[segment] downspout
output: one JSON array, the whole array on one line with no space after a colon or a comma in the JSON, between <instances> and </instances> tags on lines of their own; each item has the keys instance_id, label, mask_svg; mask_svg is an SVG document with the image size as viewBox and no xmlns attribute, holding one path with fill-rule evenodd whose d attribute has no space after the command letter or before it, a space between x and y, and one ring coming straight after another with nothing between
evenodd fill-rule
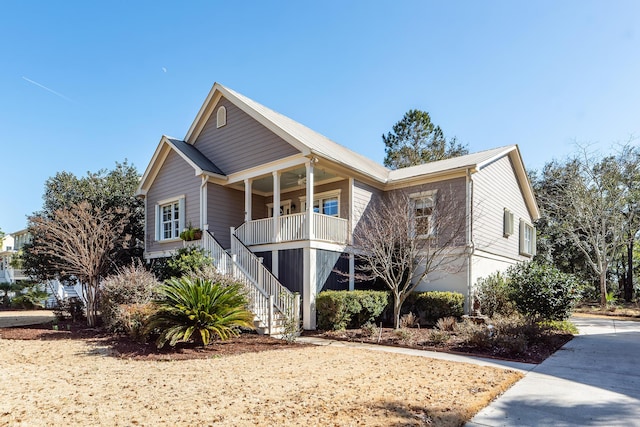
<instances>
[{"instance_id":1,"label":"downspout","mask_svg":"<svg viewBox=\"0 0 640 427\"><path fill-rule=\"evenodd\" d=\"M468 307L468 314L472 314L473 308L473 302L472 263L475 247L473 240L473 181L470 169L467 169L466 182L466 197L467 205L466 209L467 231L467 238L466 247L468 256L467 265Z\"/></svg>"}]
</instances>

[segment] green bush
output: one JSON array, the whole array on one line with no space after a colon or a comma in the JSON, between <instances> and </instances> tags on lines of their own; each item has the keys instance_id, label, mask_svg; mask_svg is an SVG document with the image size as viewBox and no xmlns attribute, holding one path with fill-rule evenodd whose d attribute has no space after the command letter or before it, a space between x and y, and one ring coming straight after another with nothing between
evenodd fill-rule
<instances>
[{"instance_id":1,"label":"green bush","mask_svg":"<svg viewBox=\"0 0 640 427\"><path fill-rule=\"evenodd\" d=\"M537 320L566 320L570 315L574 304L580 297L578 280L572 275L563 273L553 266L536 262L529 262L510 267L507 271L510 289L510 298L515 304L518 311L523 314Z\"/></svg>"},{"instance_id":2,"label":"green bush","mask_svg":"<svg viewBox=\"0 0 640 427\"><path fill-rule=\"evenodd\" d=\"M480 310L481 314L491 317L498 315L508 316L514 313L516 309L514 304L510 298L510 288L508 279L499 272L497 272L485 278L479 279L476 285L476 291L475 295L480 306Z\"/></svg>"},{"instance_id":3,"label":"green bush","mask_svg":"<svg viewBox=\"0 0 640 427\"><path fill-rule=\"evenodd\" d=\"M193 245L189 245L178 249L175 254L168 258L154 260L152 267L152 271L161 282L173 278L180 278L187 275L193 276L197 274L208 266L212 264L213 260L203 248Z\"/></svg>"},{"instance_id":4,"label":"green bush","mask_svg":"<svg viewBox=\"0 0 640 427\"><path fill-rule=\"evenodd\" d=\"M357 291L325 291L320 293L316 298L316 306L318 322L318 328L325 330L340 330L348 328L359 328L368 323L375 322L382 313L388 302L389 296L387 292L381 291L375 291L359 290Z\"/></svg>"},{"instance_id":5,"label":"green bush","mask_svg":"<svg viewBox=\"0 0 640 427\"><path fill-rule=\"evenodd\" d=\"M417 313L421 325L435 325L438 320L445 317L451 317L460 318L464 313L464 296L460 293L455 292L429 291L430 292L411 293L403 305L403 312L407 311Z\"/></svg>"},{"instance_id":6,"label":"green bush","mask_svg":"<svg viewBox=\"0 0 640 427\"><path fill-rule=\"evenodd\" d=\"M170 346L174 346L181 341L185 342L193 339L197 344L208 345L213 337L217 337L222 340L239 335L239 327L246 327L253 328L253 314L246 310L246 301L241 284L224 285L207 280L184 277L180 279L171 279L167 281L160 287L159 291L162 298L157 301L157 311L150 315L144 333L158 333L157 345L162 348L168 341Z\"/></svg>"}]
</instances>

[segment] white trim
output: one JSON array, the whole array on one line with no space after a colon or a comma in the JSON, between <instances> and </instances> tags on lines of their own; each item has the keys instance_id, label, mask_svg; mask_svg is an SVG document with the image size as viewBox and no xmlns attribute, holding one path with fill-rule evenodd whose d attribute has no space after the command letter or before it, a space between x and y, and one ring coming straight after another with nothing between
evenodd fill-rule
<instances>
[{"instance_id":1,"label":"white trim","mask_svg":"<svg viewBox=\"0 0 640 427\"><path fill-rule=\"evenodd\" d=\"M536 230L534 226L526 220L521 218L519 225L519 254L528 257L534 257L536 253ZM530 232L529 241L527 246L526 233L528 229Z\"/></svg>"},{"instance_id":2,"label":"white trim","mask_svg":"<svg viewBox=\"0 0 640 427\"><path fill-rule=\"evenodd\" d=\"M326 199L337 198L338 203L337 210L337 215L330 215L333 216L340 217L341 199L341 193L342 189L336 189L328 191L314 194L313 198L314 204L316 200L317 201L325 200ZM308 210L306 206L307 195L299 196L299 199L301 208L301 212ZM320 212L318 213L325 214Z\"/></svg>"},{"instance_id":3,"label":"white trim","mask_svg":"<svg viewBox=\"0 0 640 427\"><path fill-rule=\"evenodd\" d=\"M292 200L291 199L287 199L285 200L281 200L280 202L280 206L288 206L290 211L289 214L291 214L291 204ZM271 218L275 215L271 214L270 216L269 210L273 209L275 203L271 202L266 204L267 210L267 218ZM288 215L287 213L283 213L278 216Z\"/></svg>"},{"instance_id":4,"label":"white trim","mask_svg":"<svg viewBox=\"0 0 640 427\"><path fill-rule=\"evenodd\" d=\"M186 204L186 195L181 195L179 196L162 200L155 203L155 242L165 243L180 240L179 235L181 231L185 228ZM178 233L178 236L173 236L168 238L164 238L163 215L162 209L170 205L172 208L172 231ZM173 217L174 204L178 204L178 224L177 229L173 229L173 223L175 220Z\"/></svg>"},{"instance_id":5,"label":"white trim","mask_svg":"<svg viewBox=\"0 0 640 427\"><path fill-rule=\"evenodd\" d=\"M224 106L219 106L216 112L216 128L220 128L226 125L227 123L227 114L226 107Z\"/></svg>"},{"instance_id":6,"label":"white trim","mask_svg":"<svg viewBox=\"0 0 640 427\"><path fill-rule=\"evenodd\" d=\"M186 194L182 194L176 196L161 200L155 202L156 205L164 205L172 202L177 201L180 199L184 199L186 198Z\"/></svg>"},{"instance_id":7,"label":"white trim","mask_svg":"<svg viewBox=\"0 0 640 427\"><path fill-rule=\"evenodd\" d=\"M227 181L229 185L244 181L244 179L251 178L256 178L271 174L275 171L287 169L303 165L309 161L308 157L297 154L285 158L262 165L243 170L239 172L233 173L227 176Z\"/></svg>"}]
</instances>

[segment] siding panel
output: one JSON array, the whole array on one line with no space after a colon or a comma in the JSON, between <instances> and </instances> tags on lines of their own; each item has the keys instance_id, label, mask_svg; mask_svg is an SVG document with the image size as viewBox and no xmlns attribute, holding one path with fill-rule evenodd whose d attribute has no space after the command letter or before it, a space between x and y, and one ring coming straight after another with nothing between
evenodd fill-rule
<instances>
[{"instance_id":1,"label":"siding panel","mask_svg":"<svg viewBox=\"0 0 640 427\"><path fill-rule=\"evenodd\" d=\"M295 148L252 118L226 99L222 98L216 106L215 110L204 127L194 145L207 157L213 161L225 174L229 174L260 165L299 153ZM221 106L225 106L227 113L227 125L220 128L216 128L216 111Z\"/></svg>"},{"instance_id":2,"label":"siding panel","mask_svg":"<svg viewBox=\"0 0 640 427\"><path fill-rule=\"evenodd\" d=\"M532 219L527 208L511 162L509 157L505 156L485 167L473 176L474 200L474 226L473 237L476 249L510 258L515 262L530 259L519 255L519 235L520 231L519 220L523 219L532 224ZM505 207L514 213L514 221L513 234L508 237L503 237L504 213Z\"/></svg>"},{"instance_id":3,"label":"siding panel","mask_svg":"<svg viewBox=\"0 0 640 427\"><path fill-rule=\"evenodd\" d=\"M224 248L230 248L230 227L237 227L244 222L244 192L214 184L209 183L207 186L207 218L209 229Z\"/></svg>"},{"instance_id":4,"label":"siding panel","mask_svg":"<svg viewBox=\"0 0 640 427\"><path fill-rule=\"evenodd\" d=\"M147 199L145 247L147 252L166 251L182 247L182 241L170 242L162 242L156 241L156 206L159 201L185 196L185 225L191 224L195 227L201 227L199 218L200 202L200 187L201 179L195 176L193 168L178 155L174 151L170 151L157 176L147 194Z\"/></svg>"}]
</instances>

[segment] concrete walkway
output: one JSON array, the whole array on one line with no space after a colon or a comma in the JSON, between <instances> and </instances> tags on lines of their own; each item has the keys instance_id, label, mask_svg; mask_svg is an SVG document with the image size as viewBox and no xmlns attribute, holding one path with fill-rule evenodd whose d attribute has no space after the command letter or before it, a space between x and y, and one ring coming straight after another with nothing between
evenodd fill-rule
<instances>
[{"instance_id":1,"label":"concrete walkway","mask_svg":"<svg viewBox=\"0 0 640 427\"><path fill-rule=\"evenodd\" d=\"M503 426L640 426L640 322L621 321L610 319L573 317L572 321L580 329L580 334L549 358L535 367L519 382L475 416L466 426L470 427Z\"/></svg>"},{"instance_id":2,"label":"concrete walkway","mask_svg":"<svg viewBox=\"0 0 640 427\"><path fill-rule=\"evenodd\" d=\"M19 311L0 311L0 328L5 327L11 327L31 325L43 323L53 320L55 316L53 312L49 310L21 310Z\"/></svg>"}]
</instances>

